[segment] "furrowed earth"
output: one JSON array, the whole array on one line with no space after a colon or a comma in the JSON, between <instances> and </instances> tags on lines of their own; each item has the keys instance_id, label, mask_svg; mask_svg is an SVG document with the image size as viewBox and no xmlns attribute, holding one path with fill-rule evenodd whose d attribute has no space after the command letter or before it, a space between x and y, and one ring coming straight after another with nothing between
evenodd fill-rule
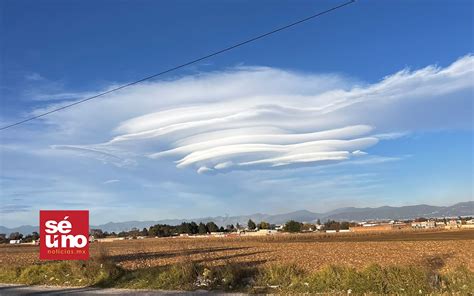
<instances>
[{"instance_id":1,"label":"furrowed earth","mask_svg":"<svg viewBox=\"0 0 474 296\"><path fill-rule=\"evenodd\" d=\"M425 266L443 273L460 266L466 266L470 271L474 271L474 230L465 230L461 231L419 231L364 234L288 234L260 237L199 237L149 238L138 240L125 240L109 242L91 242L91 257L103 255L125 270L134 270L151 267L166 266L178 263L187 262L209 265L222 265L231 263L245 263L257 266L265 266L277 264L293 264L304 270L312 272L329 265L342 265L361 269L374 264L385 266ZM39 246L30 245L2 245L0 249L1 257L0 262L2 266L25 266L38 263Z\"/></svg>"}]
</instances>

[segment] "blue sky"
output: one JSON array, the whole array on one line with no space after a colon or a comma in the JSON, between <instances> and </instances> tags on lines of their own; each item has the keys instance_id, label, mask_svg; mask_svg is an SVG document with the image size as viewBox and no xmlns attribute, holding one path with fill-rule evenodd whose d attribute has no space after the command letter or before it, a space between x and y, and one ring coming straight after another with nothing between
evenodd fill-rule
<instances>
[{"instance_id":1,"label":"blue sky","mask_svg":"<svg viewBox=\"0 0 474 296\"><path fill-rule=\"evenodd\" d=\"M0 225L37 224L38 209L90 209L93 224L115 221L246 214L257 212L278 213L302 209L322 212L344 206L408 205L421 203L444 205L473 199L473 13L473 4L469 1L376 1L359 1L333 13L236 50L154 80L24 125L1 132L0 194L2 201ZM160 71L333 6L339 1L206 1L197 3L188 1L1 1L0 89L2 125Z\"/></svg>"}]
</instances>

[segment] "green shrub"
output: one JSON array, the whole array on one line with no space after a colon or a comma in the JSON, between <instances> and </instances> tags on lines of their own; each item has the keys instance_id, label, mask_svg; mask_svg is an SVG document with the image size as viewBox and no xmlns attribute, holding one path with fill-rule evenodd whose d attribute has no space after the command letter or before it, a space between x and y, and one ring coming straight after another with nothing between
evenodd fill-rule
<instances>
[{"instance_id":1,"label":"green shrub","mask_svg":"<svg viewBox=\"0 0 474 296\"><path fill-rule=\"evenodd\" d=\"M72 261L50 262L22 267L18 267L13 269L3 268L0 271L0 281L7 283L19 283L31 285L57 285L74 286L95 285L104 280L112 277L121 271L115 265L92 259L88 261Z\"/></svg>"},{"instance_id":2,"label":"green shrub","mask_svg":"<svg viewBox=\"0 0 474 296\"><path fill-rule=\"evenodd\" d=\"M368 292L363 276L353 268L336 266L329 266L324 268L320 271L312 274L307 277L306 281L308 284L308 290L312 292L344 292L350 290L354 292Z\"/></svg>"},{"instance_id":3,"label":"green shrub","mask_svg":"<svg viewBox=\"0 0 474 296\"><path fill-rule=\"evenodd\" d=\"M371 292L389 294L417 294L421 293L425 294L435 290L436 287L432 287L430 284L430 275L429 271L421 267L407 266L396 266L382 267L378 265L372 265L359 272L362 275L365 288L363 292Z\"/></svg>"},{"instance_id":4,"label":"green shrub","mask_svg":"<svg viewBox=\"0 0 474 296\"><path fill-rule=\"evenodd\" d=\"M142 289L173 289L190 290L194 288L194 283L199 272L197 264L192 263L182 263L163 267L155 267L130 271L124 271L122 275L111 281L106 282L101 286Z\"/></svg>"},{"instance_id":5,"label":"green shrub","mask_svg":"<svg viewBox=\"0 0 474 296\"><path fill-rule=\"evenodd\" d=\"M182 289L189 290L193 289L195 282L199 272L199 268L196 264L192 263L183 263L174 265L158 274L157 281L158 286L162 289Z\"/></svg>"},{"instance_id":6,"label":"green shrub","mask_svg":"<svg viewBox=\"0 0 474 296\"><path fill-rule=\"evenodd\" d=\"M273 265L260 269L257 275L256 274L255 286L267 288L271 288L276 289L283 291L291 290L298 291L302 289L301 285L304 284L302 280L304 276L304 272L300 268L295 265Z\"/></svg>"},{"instance_id":7,"label":"green shrub","mask_svg":"<svg viewBox=\"0 0 474 296\"><path fill-rule=\"evenodd\" d=\"M443 292L448 292L452 293L457 292L466 293L466 295L474 293L474 272L472 272L465 266L460 266L452 271L447 273L440 276L441 282L441 288Z\"/></svg>"},{"instance_id":8,"label":"green shrub","mask_svg":"<svg viewBox=\"0 0 474 296\"><path fill-rule=\"evenodd\" d=\"M207 277L211 283L210 287L214 289L233 290L240 290L248 287L253 283L253 279L256 273L256 268L248 265L244 263L238 263L228 262L221 266L217 266L210 269L204 269L205 273L207 270ZM206 276L205 274L202 275Z\"/></svg>"}]
</instances>

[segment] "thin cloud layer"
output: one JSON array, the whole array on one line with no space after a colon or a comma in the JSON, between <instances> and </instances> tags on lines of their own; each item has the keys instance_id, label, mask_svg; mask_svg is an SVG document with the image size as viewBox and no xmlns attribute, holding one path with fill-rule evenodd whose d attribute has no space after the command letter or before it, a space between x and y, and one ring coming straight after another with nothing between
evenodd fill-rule
<instances>
[{"instance_id":1,"label":"thin cloud layer","mask_svg":"<svg viewBox=\"0 0 474 296\"><path fill-rule=\"evenodd\" d=\"M415 71L404 70L384 78L378 83L364 85L336 75L317 75L298 73L270 68L239 68L229 71L208 73L165 82L149 83L131 88L90 104L81 105L76 109L52 116L48 121L55 124L61 123L68 134L85 133L94 129L97 133L89 139L103 139L101 144L70 145L55 145L54 148L93 155L100 160L121 165L133 164L133 157L145 157L151 161L163 159L175 162L177 168L193 168L199 173L212 173L236 170L275 169L290 167L311 166L368 157L366 150L381 140L394 139L412 131L445 128L472 128L472 106L474 57L469 54L445 68L431 66ZM98 110L108 110L107 115L85 122L86 116L94 116Z\"/></svg>"}]
</instances>

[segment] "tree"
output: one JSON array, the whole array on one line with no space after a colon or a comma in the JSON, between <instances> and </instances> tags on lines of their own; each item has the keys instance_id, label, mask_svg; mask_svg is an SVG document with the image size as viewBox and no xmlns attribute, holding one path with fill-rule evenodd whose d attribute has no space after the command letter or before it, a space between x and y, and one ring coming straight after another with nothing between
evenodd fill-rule
<instances>
[{"instance_id":1,"label":"tree","mask_svg":"<svg viewBox=\"0 0 474 296\"><path fill-rule=\"evenodd\" d=\"M232 224L226 226L226 231L229 232L233 232L235 229L234 225Z\"/></svg>"},{"instance_id":2,"label":"tree","mask_svg":"<svg viewBox=\"0 0 474 296\"><path fill-rule=\"evenodd\" d=\"M340 229L348 230L350 226L350 223L345 221L343 222L341 222L340 225Z\"/></svg>"},{"instance_id":3,"label":"tree","mask_svg":"<svg viewBox=\"0 0 474 296\"><path fill-rule=\"evenodd\" d=\"M95 239L102 238L106 237L105 236L102 230L100 229L91 229L90 231L90 235L94 236Z\"/></svg>"},{"instance_id":4,"label":"tree","mask_svg":"<svg viewBox=\"0 0 474 296\"><path fill-rule=\"evenodd\" d=\"M255 222L250 219L249 218L247 225L249 230L253 230L257 227L256 226Z\"/></svg>"},{"instance_id":5,"label":"tree","mask_svg":"<svg viewBox=\"0 0 474 296\"><path fill-rule=\"evenodd\" d=\"M192 234L192 227L190 223L184 222L178 227L178 233L183 234Z\"/></svg>"},{"instance_id":6,"label":"tree","mask_svg":"<svg viewBox=\"0 0 474 296\"><path fill-rule=\"evenodd\" d=\"M218 232L219 230L219 228L214 222L210 221L212 222L208 222L206 225L208 229L209 232Z\"/></svg>"},{"instance_id":7,"label":"tree","mask_svg":"<svg viewBox=\"0 0 474 296\"><path fill-rule=\"evenodd\" d=\"M23 238L23 235L21 233L17 232L12 232L11 234L10 232L9 239L12 240L19 240Z\"/></svg>"},{"instance_id":8,"label":"tree","mask_svg":"<svg viewBox=\"0 0 474 296\"><path fill-rule=\"evenodd\" d=\"M197 234L198 232L198 226L193 220L190 224L191 234Z\"/></svg>"},{"instance_id":9,"label":"tree","mask_svg":"<svg viewBox=\"0 0 474 296\"><path fill-rule=\"evenodd\" d=\"M126 236L133 237L131 238L135 239L139 236L141 236L141 231L137 228L133 227L135 228L130 229L132 230L128 232Z\"/></svg>"},{"instance_id":10,"label":"tree","mask_svg":"<svg viewBox=\"0 0 474 296\"><path fill-rule=\"evenodd\" d=\"M262 221L261 221L258 226L259 229L270 229L270 224L268 222Z\"/></svg>"},{"instance_id":11,"label":"tree","mask_svg":"<svg viewBox=\"0 0 474 296\"><path fill-rule=\"evenodd\" d=\"M34 231L33 231L31 235L32 236L32 240L36 240L35 241L39 239L40 236L38 232Z\"/></svg>"},{"instance_id":12,"label":"tree","mask_svg":"<svg viewBox=\"0 0 474 296\"><path fill-rule=\"evenodd\" d=\"M207 234L209 231L206 225L201 222L200 224L199 222L198 229L198 233L202 235L205 234Z\"/></svg>"},{"instance_id":13,"label":"tree","mask_svg":"<svg viewBox=\"0 0 474 296\"><path fill-rule=\"evenodd\" d=\"M308 223L304 223L302 226L302 231L313 231L317 228L316 227L314 224Z\"/></svg>"},{"instance_id":14,"label":"tree","mask_svg":"<svg viewBox=\"0 0 474 296\"><path fill-rule=\"evenodd\" d=\"M302 223L292 220L291 220L287 222L284 227L284 231L289 232L300 232L302 228Z\"/></svg>"},{"instance_id":15,"label":"tree","mask_svg":"<svg viewBox=\"0 0 474 296\"><path fill-rule=\"evenodd\" d=\"M173 235L173 234L178 232L180 226L172 226L164 224L157 224L155 225L150 227L149 232L148 230L148 235L154 237L168 237Z\"/></svg>"},{"instance_id":16,"label":"tree","mask_svg":"<svg viewBox=\"0 0 474 296\"><path fill-rule=\"evenodd\" d=\"M142 232L141 230L141 235L144 236L148 236L148 232L147 228L143 228Z\"/></svg>"},{"instance_id":17,"label":"tree","mask_svg":"<svg viewBox=\"0 0 474 296\"><path fill-rule=\"evenodd\" d=\"M23 242L27 243L31 242L36 241L39 239L39 235L38 232L32 232L32 234L29 234L25 236L22 240Z\"/></svg>"},{"instance_id":18,"label":"tree","mask_svg":"<svg viewBox=\"0 0 474 296\"><path fill-rule=\"evenodd\" d=\"M328 220L328 221L324 223L324 228L327 230L335 230L337 231L341 229L341 227L340 223L334 220Z\"/></svg>"},{"instance_id":19,"label":"tree","mask_svg":"<svg viewBox=\"0 0 474 296\"><path fill-rule=\"evenodd\" d=\"M235 227L236 227L237 231L238 230L242 227L241 226L238 222Z\"/></svg>"},{"instance_id":20,"label":"tree","mask_svg":"<svg viewBox=\"0 0 474 296\"><path fill-rule=\"evenodd\" d=\"M2 244L7 243L6 234L2 233L0 235L0 244Z\"/></svg>"},{"instance_id":21,"label":"tree","mask_svg":"<svg viewBox=\"0 0 474 296\"><path fill-rule=\"evenodd\" d=\"M148 236L150 237L154 237L158 236L158 228L154 227L156 226L151 226L148 231Z\"/></svg>"},{"instance_id":22,"label":"tree","mask_svg":"<svg viewBox=\"0 0 474 296\"><path fill-rule=\"evenodd\" d=\"M321 225L321 222L319 218L318 217L316 224L317 225Z\"/></svg>"}]
</instances>

